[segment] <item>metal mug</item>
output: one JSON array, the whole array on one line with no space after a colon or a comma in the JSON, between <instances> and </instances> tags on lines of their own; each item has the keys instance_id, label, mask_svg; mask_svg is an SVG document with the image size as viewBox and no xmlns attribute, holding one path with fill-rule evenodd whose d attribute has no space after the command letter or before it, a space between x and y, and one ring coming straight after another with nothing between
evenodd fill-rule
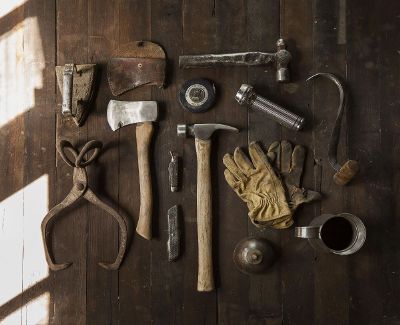
<instances>
[{"instance_id":1,"label":"metal mug","mask_svg":"<svg viewBox=\"0 0 400 325\"><path fill-rule=\"evenodd\" d=\"M337 215L325 214L319 216L313 219L309 226L295 228L295 237L304 238L308 239L311 246L318 250L339 255L349 255L358 251L363 245L366 239L366 228L360 218L348 213L342 213Z\"/></svg>"}]
</instances>

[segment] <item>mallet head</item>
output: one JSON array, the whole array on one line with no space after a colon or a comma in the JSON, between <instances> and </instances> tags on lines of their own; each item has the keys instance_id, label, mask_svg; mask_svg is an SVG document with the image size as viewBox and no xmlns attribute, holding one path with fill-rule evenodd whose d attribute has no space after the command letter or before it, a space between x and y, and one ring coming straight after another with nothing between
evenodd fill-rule
<instances>
[{"instance_id":1,"label":"mallet head","mask_svg":"<svg viewBox=\"0 0 400 325\"><path fill-rule=\"evenodd\" d=\"M124 101L110 100L107 109L107 120L112 130L114 131L124 126L144 122L149 122L156 121L158 113L158 107L156 101Z\"/></svg>"},{"instance_id":2,"label":"mallet head","mask_svg":"<svg viewBox=\"0 0 400 325\"><path fill-rule=\"evenodd\" d=\"M218 130L224 130L236 132L240 132L238 129L227 125L214 123L206 123L204 124L192 124L194 125L178 124L177 127L177 132L178 136L192 136L198 139L205 140L209 139L214 132Z\"/></svg>"},{"instance_id":3,"label":"mallet head","mask_svg":"<svg viewBox=\"0 0 400 325\"><path fill-rule=\"evenodd\" d=\"M279 82L289 82L290 80L290 75L288 67L292 57L290 53L286 48L286 44L284 40L279 38L276 44L277 48L277 51L275 55L276 57L276 80Z\"/></svg>"}]
</instances>

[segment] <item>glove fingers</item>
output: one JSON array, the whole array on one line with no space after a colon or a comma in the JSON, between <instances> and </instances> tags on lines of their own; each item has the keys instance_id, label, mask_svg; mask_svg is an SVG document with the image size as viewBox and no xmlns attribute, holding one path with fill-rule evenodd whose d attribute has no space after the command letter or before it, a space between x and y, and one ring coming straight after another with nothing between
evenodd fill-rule
<instances>
[{"instance_id":1,"label":"glove fingers","mask_svg":"<svg viewBox=\"0 0 400 325\"><path fill-rule=\"evenodd\" d=\"M239 181L238 181L232 173L227 169L224 170L224 175L226 180L228 184L231 188L236 189L238 186Z\"/></svg>"},{"instance_id":2,"label":"glove fingers","mask_svg":"<svg viewBox=\"0 0 400 325\"><path fill-rule=\"evenodd\" d=\"M230 154L225 154L223 158L223 162L225 166L233 175L237 180L242 181L246 180L246 178L247 178L236 164L234 161L234 160Z\"/></svg>"},{"instance_id":3,"label":"glove fingers","mask_svg":"<svg viewBox=\"0 0 400 325\"><path fill-rule=\"evenodd\" d=\"M268 157L273 157L274 159L270 161L274 162L274 166L279 170L280 170L281 166L280 142L276 141L269 146L268 151Z\"/></svg>"},{"instance_id":4,"label":"glove fingers","mask_svg":"<svg viewBox=\"0 0 400 325\"><path fill-rule=\"evenodd\" d=\"M313 201L320 200L322 197L320 193L314 191L302 189L297 189L296 191L292 192L290 200L290 207L293 212L297 209L297 207L304 203L308 203Z\"/></svg>"},{"instance_id":5,"label":"glove fingers","mask_svg":"<svg viewBox=\"0 0 400 325\"><path fill-rule=\"evenodd\" d=\"M293 148L291 143L285 140L284 140L282 141L281 142L281 162L280 171L285 174L289 173L291 169L291 164Z\"/></svg>"},{"instance_id":6,"label":"glove fingers","mask_svg":"<svg viewBox=\"0 0 400 325\"><path fill-rule=\"evenodd\" d=\"M249 146L249 154L253 163L254 167L256 167L256 168L264 166L264 165L271 166L268 160L268 159L264 153L261 148L256 142L252 142Z\"/></svg>"},{"instance_id":7,"label":"glove fingers","mask_svg":"<svg viewBox=\"0 0 400 325\"><path fill-rule=\"evenodd\" d=\"M275 164L276 154L273 152L267 152L267 155L268 159L273 166Z\"/></svg>"},{"instance_id":8,"label":"glove fingers","mask_svg":"<svg viewBox=\"0 0 400 325\"><path fill-rule=\"evenodd\" d=\"M292 157L291 160L292 160L291 165L291 184L296 185L294 186L300 187L302 173L303 173L305 157L306 152L304 147L300 145L296 145L293 151Z\"/></svg>"},{"instance_id":9,"label":"glove fingers","mask_svg":"<svg viewBox=\"0 0 400 325\"><path fill-rule=\"evenodd\" d=\"M250 175L252 170L254 169L254 167L250 160L248 158L240 148L236 148L234 152L234 156L233 157L234 161L240 170L246 175Z\"/></svg>"}]
</instances>

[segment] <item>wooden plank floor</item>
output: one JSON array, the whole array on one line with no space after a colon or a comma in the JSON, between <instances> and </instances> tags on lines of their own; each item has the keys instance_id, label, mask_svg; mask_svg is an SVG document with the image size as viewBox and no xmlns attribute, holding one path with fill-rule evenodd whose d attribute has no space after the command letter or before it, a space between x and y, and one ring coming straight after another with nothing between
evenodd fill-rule
<instances>
[{"instance_id":1,"label":"wooden plank floor","mask_svg":"<svg viewBox=\"0 0 400 325\"><path fill-rule=\"evenodd\" d=\"M0 6L0 145L3 153L0 157L0 259L0 324L122 324L322 324L400 324L400 249L398 216L400 149L398 139L400 127L399 74L400 2L393 0L189 0L10 0ZM157 126L152 147L155 205L153 226L155 238L149 242L135 234L120 271L110 272L99 267L96 262L113 259L118 251L118 226L107 214L88 204L79 204L56 222L53 234L53 249L57 261L74 261L70 268L55 273L47 271L40 239L40 223L46 211L64 198L71 188L72 171L55 152L55 138L61 135L80 145L91 139L101 140L106 146L96 166L91 169L90 182L100 196L115 206L136 225L139 208L139 191L135 131L133 125L112 133L106 122L106 106L112 96L106 80L106 63L115 48L134 40L151 40L162 45L168 56L168 83L165 89L143 87L120 96L121 100L157 100L160 104L161 118ZM259 141L266 149L273 140L287 139L308 149L303 186L322 192L323 201L299 208L295 218L296 225L307 225L314 217L324 213L348 212L359 216L367 226L367 242L358 254L344 257L315 253L306 241L294 238L294 230L258 230L248 220L246 207L224 181L222 157L237 146L246 147L250 141ZM220 133L213 138L212 164L213 186L213 249L217 290L210 293L197 293L196 170L194 140L176 137L176 123L220 122L241 128L240 134ZM253 50L272 51L278 37L284 37L293 56L291 67L292 82L284 85L276 84L273 66L182 70L178 68L178 55ZM55 82L55 66L70 63L99 63L101 74L96 98L87 122L80 129L59 116L60 95ZM351 92L350 108L345 123L349 130L342 132L339 153L342 162L348 156L361 162L361 172L352 184L342 188L332 183L333 172L327 161L327 146L338 103L337 88L322 79L306 85L305 78L318 71L335 73L344 78ZM262 114L239 107L233 97L242 83L250 83L261 94L306 117L307 125L304 131L296 133L281 127ZM247 236L260 236L269 240L279 253L279 259L272 269L260 276L246 276L237 271L232 261L232 252L237 242ZM214 81L218 92L218 104L208 112L197 115L182 111L177 101L178 88L186 79L203 76ZM182 258L172 264L167 261L167 209L176 204L181 205L184 219L184 246ZM167 171L171 149L183 158L183 189L177 193L169 192Z\"/></svg>"}]
</instances>

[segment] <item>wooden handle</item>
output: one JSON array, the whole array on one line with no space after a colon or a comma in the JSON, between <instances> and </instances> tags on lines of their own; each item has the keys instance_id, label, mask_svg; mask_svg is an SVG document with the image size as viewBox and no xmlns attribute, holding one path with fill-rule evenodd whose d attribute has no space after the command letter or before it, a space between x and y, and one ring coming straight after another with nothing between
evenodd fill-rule
<instances>
[{"instance_id":1,"label":"wooden handle","mask_svg":"<svg viewBox=\"0 0 400 325\"><path fill-rule=\"evenodd\" d=\"M146 239L151 239L152 235L151 231L152 215L152 205L153 201L152 194L152 186L149 162L149 147L153 131L153 126L151 122L145 122L137 125L136 128L137 153L138 159L140 194L140 206L139 217L136 229L137 233Z\"/></svg>"},{"instance_id":2,"label":"wooden handle","mask_svg":"<svg viewBox=\"0 0 400 325\"><path fill-rule=\"evenodd\" d=\"M198 244L198 276L197 291L212 291L214 288L213 272L212 253L212 203L211 180L210 162L211 144L211 140L201 140L196 138L195 142L197 157L197 222Z\"/></svg>"},{"instance_id":3,"label":"wooden handle","mask_svg":"<svg viewBox=\"0 0 400 325\"><path fill-rule=\"evenodd\" d=\"M340 169L334 176L333 179L336 184L342 186L344 186L352 180L356 175L359 171L359 165L357 161L353 160L348 160Z\"/></svg>"}]
</instances>

